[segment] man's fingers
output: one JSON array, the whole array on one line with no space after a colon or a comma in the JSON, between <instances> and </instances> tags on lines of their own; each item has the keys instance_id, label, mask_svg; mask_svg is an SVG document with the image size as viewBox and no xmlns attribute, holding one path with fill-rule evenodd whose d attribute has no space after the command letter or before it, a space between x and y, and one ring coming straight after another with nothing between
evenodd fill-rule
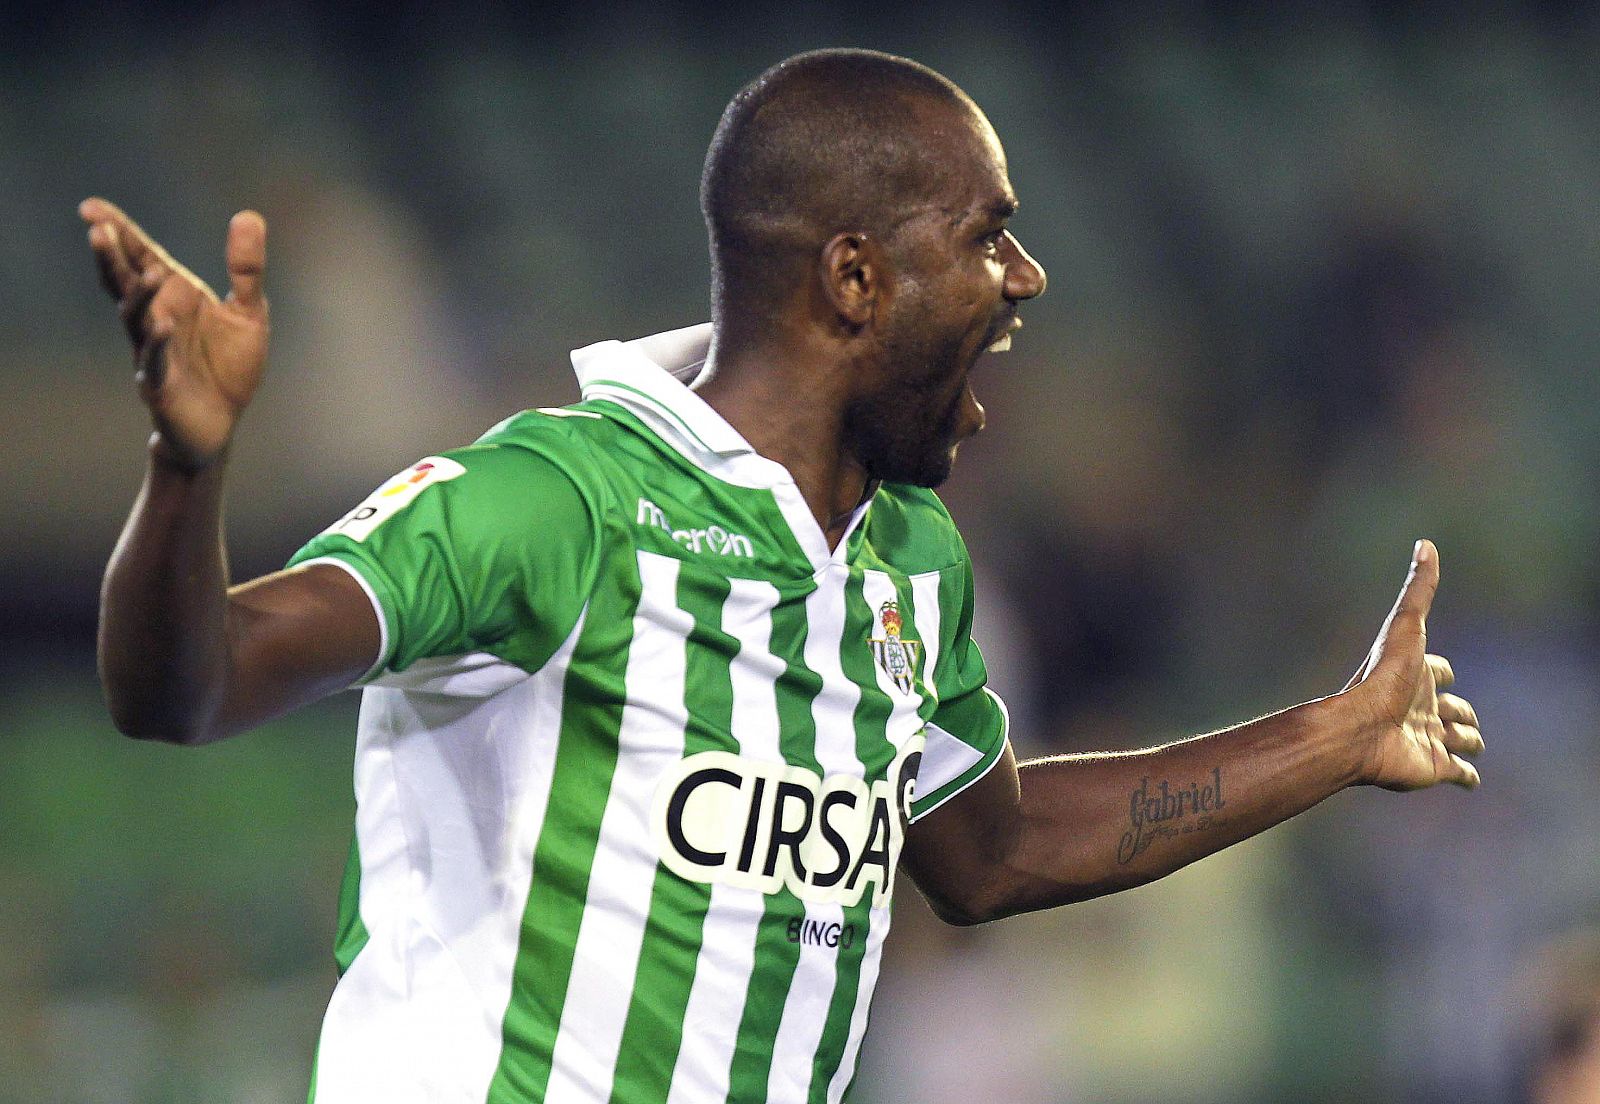
<instances>
[{"instance_id":1,"label":"man's fingers","mask_svg":"<svg viewBox=\"0 0 1600 1104\"><path fill-rule=\"evenodd\" d=\"M90 197L81 201L78 207L78 212L81 218L92 226L96 224L112 221L122 214L115 205L99 197Z\"/></svg>"},{"instance_id":2,"label":"man's fingers","mask_svg":"<svg viewBox=\"0 0 1600 1104\"><path fill-rule=\"evenodd\" d=\"M164 381L166 361L165 355L167 346L175 327L171 319L163 318L152 322L148 338L141 348L139 354L136 381L147 398L162 387Z\"/></svg>"},{"instance_id":3,"label":"man's fingers","mask_svg":"<svg viewBox=\"0 0 1600 1104\"><path fill-rule=\"evenodd\" d=\"M1460 722L1445 722L1442 737L1445 748L1452 754L1468 757L1476 757L1484 751L1484 741L1478 729Z\"/></svg>"},{"instance_id":4,"label":"man's fingers","mask_svg":"<svg viewBox=\"0 0 1600 1104\"><path fill-rule=\"evenodd\" d=\"M141 270L149 264L164 259L164 251L124 212L113 203L98 197L89 197L79 205L79 215L92 225L103 224L112 228L131 265L137 270Z\"/></svg>"},{"instance_id":5,"label":"man's fingers","mask_svg":"<svg viewBox=\"0 0 1600 1104\"><path fill-rule=\"evenodd\" d=\"M140 226L116 205L97 197L92 197L80 203L80 215L90 222L109 225L114 231L120 245L135 270L142 270L152 264L160 263L175 271L181 268L154 239L149 236Z\"/></svg>"},{"instance_id":6,"label":"man's fingers","mask_svg":"<svg viewBox=\"0 0 1600 1104\"><path fill-rule=\"evenodd\" d=\"M262 280L265 265L266 225L260 213L248 210L236 213L230 221L227 239L226 257L230 283L230 298L247 312L256 313L263 309Z\"/></svg>"},{"instance_id":7,"label":"man's fingers","mask_svg":"<svg viewBox=\"0 0 1600 1104\"><path fill-rule=\"evenodd\" d=\"M154 264L160 264L192 284L203 294L215 302L217 297L207 284L175 259L117 206L99 197L91 197L79 204L79 215L91 224L106 224L112 227L131 268L137 273Z\"/></svg>"},{"instance_id":8,"label":"man's fingers","mask_svg":"<svg viewBox=\"0 0 1600 1104\"><path fill-rule=\"evenodd\" d=\"M119 307L119 314L130 339L136 349L142 348L149 335L150 324L147 316L152 302L160 291L168 273L160 267L152 267L134 280L133 285L124 296Z\"/></svg>"},{"instance_id":9,"label":"man's fingers","mask_svg":"<svg viewBox=\"0 0 1600 1104\"><path fill-rule=\"evenodd\" d=\"M1446 688L1454 684L1455 678L1451 664L1444 656L1429 653L1425 656L1425 660L1433 676L1436 689Z\"/></svg>"},{"instance_id":10,"label":"man's fingers","mask_svg":"<svg viewBox=\"0 0 1600 1104\"><path fill-rule=\"evenodd\" d=\"M1452 754L1450 758L1450 772L1444 780L1468 789L1475 788L1481 784L1481 778L1475 766L1460 756Z\"/></svg>"},{"instance_id":11,"label":"man's fingers","mask_svg":"<svg viewBox=\"0 0 1600 1104\"><path fill-rule=\"evenodd\" d=\"M81 201L78 208L79 216L91 224L113 220L118 217L125 217L116 205L98 196L91 196Z\"/></svg>"},{"instance_id":12,"label":"man's fingers","mask_svg":"<svg viewBox=\"0 0 1600 1104\"><path fill-rule=\"evenodd\" d=\"M137 380L148 393L164 386L167 366L166 351L170 338L182 328L191 328L204 301L200 289L160 267L153 267L141 277L137 294L124 302L123 314L136 348Z\"/></svg>"},{"instance_id":13,"label":"man's fingers","mask_svg":"<svg viewBox=\"0 0 1600 1104\"><path fill-rule=\"evenodd\" d=\"M119 246L113 225L109 223L97 223L90 226L88 236L89 244L94 255L102 286L114 300L122 300L135 277Z\"/></svg>"},{"instance_id":14,"label":"man's fingers","mask_svg":"<svg viewBox=\"0 0 1600 1104\"><path fill-rule=\"evenodd\" d=\"M1437 697L1437 712L1443 722L1461 722L1476 728L1480 727L1474 708L1467 700L1456 695L1447 693L1440 693Z\"/></svg>"}]
</instances>

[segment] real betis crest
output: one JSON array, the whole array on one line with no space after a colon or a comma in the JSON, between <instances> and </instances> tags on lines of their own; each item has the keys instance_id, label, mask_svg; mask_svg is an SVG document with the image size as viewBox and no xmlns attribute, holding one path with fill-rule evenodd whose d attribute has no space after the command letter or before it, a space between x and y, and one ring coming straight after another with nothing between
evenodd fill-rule
<instances>
[{"instance_id":1,"label":"real betis crest","mask_svg":"<svg viewBox=\"0 0 1600 1104\"><path fill-rule=\"evenodd\" d=\"M916 662L922 645L920 641L901 639L903 621L896 602L888 600L878 610L878 620L883 636L869 638L869 644L878 664L903 693L910 693L915 675Z\"/></svg>"}]
</instances>

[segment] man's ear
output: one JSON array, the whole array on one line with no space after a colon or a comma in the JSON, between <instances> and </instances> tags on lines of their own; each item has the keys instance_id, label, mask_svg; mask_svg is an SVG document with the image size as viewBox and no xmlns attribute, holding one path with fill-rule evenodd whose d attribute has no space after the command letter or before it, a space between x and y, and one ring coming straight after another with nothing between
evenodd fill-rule
<instances>
[{"instance_id":1,"label":"man's ear","mask_svg":"<svg viewBox=\"0 0 1600 1104\"><path fill-rule=\"evenodd\" d=\"M819 276L828 304L850 328L858 330L870 323L887 300L890 286L888 264L884 249L876 240L862 233L838 233L824 245L818 257Z\"/></svg>"}]
</instances>

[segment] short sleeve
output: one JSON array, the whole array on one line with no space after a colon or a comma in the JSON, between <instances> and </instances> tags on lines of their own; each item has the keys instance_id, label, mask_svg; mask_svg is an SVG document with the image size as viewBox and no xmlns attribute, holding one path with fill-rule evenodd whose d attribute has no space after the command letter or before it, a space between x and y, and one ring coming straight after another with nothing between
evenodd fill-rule
<instances>
[{"instance_id":1,"label":"short sleeve","mask_svg":"<svg viewBox=\"0 0 1600 1104\"><path fill-rule=\"evenodd\" d=\"M955 615L941 618L941 625L951 626L948 632L940 631L941 643L932 677L939 702L926 726L926 740L915 786L911 812L912 822L932 811L983 777L998 762L1008 738L1009 718L1003 700L987 686L987 671L979 648L971 636L973 611L971 562L964 558L961 563L940 573L940 606Z\"/></svg>"},{"instance_id":2,"label":"short sleeve","mask_svg":"<svg viewBox=\"0 0 1600 1104\"><path fill-rule=\"evenodd\" d=\"M536 670L557 648L578 619L597 572L601 510L595 492L567 457L514 444L493 442L492 436L475 445L424 459L393 478L290 558L290 568L328 561L352 573L376 606L382 627L381 653L361 683L405 671L420 660L487 652L527 670Z\"/></svg>"}]
</instances>

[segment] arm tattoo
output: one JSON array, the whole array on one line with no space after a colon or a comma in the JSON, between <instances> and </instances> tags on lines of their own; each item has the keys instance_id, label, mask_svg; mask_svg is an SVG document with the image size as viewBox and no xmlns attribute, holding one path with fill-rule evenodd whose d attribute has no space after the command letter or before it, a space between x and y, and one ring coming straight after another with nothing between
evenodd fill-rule
<instances>
[{"instance_id":1,"label":"arm tattoo","mask_svg":"<svg viewBox=\"0 0 1600 1104\"><path fill-rule=\"evenodd\" d=\"M1122 835L1117 850L1118 864L1126 865L1151 847L1156 840L1206 830L1218 822L1215 813L1225 807L1220 767L1213 768L1208 781L1175 786L1164 779L1152 787L1147 776L1130 794L1130 829Z\"/></svg>"}]
</instances>

